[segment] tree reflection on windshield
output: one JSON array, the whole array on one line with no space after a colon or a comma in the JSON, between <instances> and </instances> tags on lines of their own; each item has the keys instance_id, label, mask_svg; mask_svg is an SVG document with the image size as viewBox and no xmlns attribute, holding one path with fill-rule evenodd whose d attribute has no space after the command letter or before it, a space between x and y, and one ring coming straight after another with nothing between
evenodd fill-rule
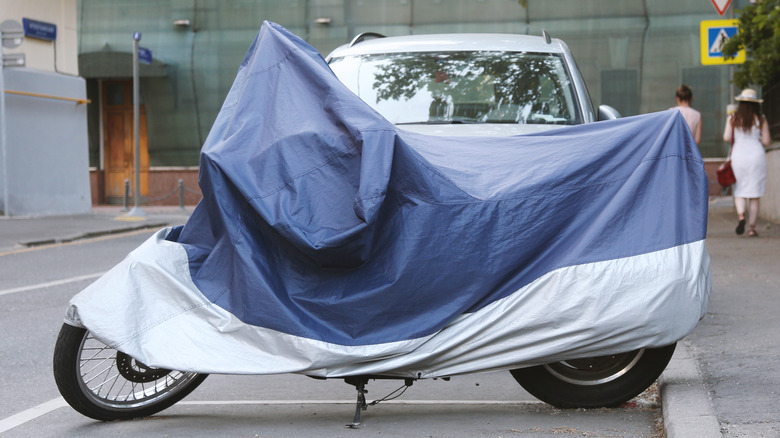
<instances>
[{"instance_id":1,"label":"tree reflection on windshield","mask_svg":"<svg viewBox=\"0 0 780 438\"><path fill-rule=\"evenodd\" d=\"M572 90L561 58L554 55L498 52L441 52L437 53L402 53L359 56L358 65L340 60L332 60L331 65L339 77L362 98L394 123L520 123L573 124L578 122ZM349 69L359 77L344 80Z\"/></svg>"}]
</instances>

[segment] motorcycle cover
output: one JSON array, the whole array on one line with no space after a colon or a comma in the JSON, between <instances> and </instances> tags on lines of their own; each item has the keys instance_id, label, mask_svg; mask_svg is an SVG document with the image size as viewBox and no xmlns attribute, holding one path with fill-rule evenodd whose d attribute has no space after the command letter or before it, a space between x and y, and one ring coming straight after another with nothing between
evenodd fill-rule
<instances>
[{"instance_id":1,"label":"motorcycle cover","mask_svg":"<svg viewBox=\"0 0 780 438\"><path fill-rule=\"evenodd\" d=\"M199 181L204 197L183 227L161 230L105 275L71 300L66 322L87 328L101 341L149 365L194 372L268 374L290 372L332 377L361 374L431 377L524 366L670 344L689 334L706 311L711 285L709 257L704 243L709 192L702 159L684 120L676 110L507 138L435 137L411 133L395 127L344 87L314 49L280 26L265 22L244 60L201 153Z\"/></svg>"}]
</instances>

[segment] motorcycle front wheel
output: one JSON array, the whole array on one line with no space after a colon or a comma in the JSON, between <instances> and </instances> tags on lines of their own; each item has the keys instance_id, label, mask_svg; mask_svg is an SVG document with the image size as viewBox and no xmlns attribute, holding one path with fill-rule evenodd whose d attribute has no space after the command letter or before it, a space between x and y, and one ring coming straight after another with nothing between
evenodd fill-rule
<instances>
[{"instance_id":1,"label":"motorcycle front wheel","mask_svg":"<svg viewBox=\"0 0 780 438\"><path fill-rule=\"evenodd\" d=\"M525 390L535 397L558 408L586 408L617 407L628 401L650 387L668 365L677 343L658 348L644 348L625 353L556 362L532 367L509 370L513 377Z\"/></svg>"},{"instance_id":2,"label":"motorcycle front wheel","mask_svg":"<svg viewBox=\"0 0 780 438\"><path fill-rule=\"evenodd\" d=\"M55 346L53 362L54 377L60 393L70 406L85 416L101 421L124 420L149 416L170 407L193 391L209 374L182 372L147 366L125 354L109 347L95 338L86 329L63 324Z\"/></svg>"}]
</instances>

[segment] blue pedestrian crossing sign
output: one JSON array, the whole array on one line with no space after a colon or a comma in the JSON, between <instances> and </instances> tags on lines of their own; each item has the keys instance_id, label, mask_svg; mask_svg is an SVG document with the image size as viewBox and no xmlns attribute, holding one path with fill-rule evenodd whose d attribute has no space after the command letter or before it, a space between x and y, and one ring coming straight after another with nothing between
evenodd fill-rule
<instances>
[{"instance_id":1,"label":"blue pedestrian crossing sign","mask_svg":"<svg viewBox=\"0 0 780 438\"><path fill-rule=\"evenodd\" d=\"M723 54L721 47L727 40L735 36L738 32L738 20L734 19L726 19L722 20L705 20L700 23L700 32L701 64L706 65L740 64L745 62L746 55L744 49L739 51L734 58L726 59Z\"/></svg>"}]
</instances>

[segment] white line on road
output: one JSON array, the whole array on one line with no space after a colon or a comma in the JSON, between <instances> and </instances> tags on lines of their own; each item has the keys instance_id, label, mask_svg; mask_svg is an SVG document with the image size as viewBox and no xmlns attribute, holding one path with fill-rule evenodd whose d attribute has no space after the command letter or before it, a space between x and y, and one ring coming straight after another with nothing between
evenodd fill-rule
<instances>
[{"instance_id":1,"label":"white line on road","mask_svg":"<svg viewBox=\"0 0 780 438\"><path fill-rule=\"evenodd\" d=\"M91 280L98 278L104 274L104 273L96 273L72 277L60 280L42 283L20 287L3 290L0 290L0 296L21 292L40 289L62 285L80 281Z\"/></svg>"},{"instance_id":2,"label":"white line on road","mask_svg":"<svg viewBox=\"0 0 780 438\"><path fill-rule=\"evenodd\" d=\"M356 401L338 400L225 400L223 401L180 401L177 405L212 406L227 405L301 405L330 404L341 404L354 405ZM68 406L63 398L59 397L4 419L0 420L0 434L23 424L34 420L59 408ZM502 405L510 404L519 405L544 404L540 401L520 401L514 402L501 400L389 400L381 402L384 404L429 405Z\"/></svg>"},{"instance_id":3,"label":"white line on road","mask_svg":"<svg viewBox=\"0 0 780 438\"><path fill-rule=\"evenodd\" d=\"M304 405L327 404L355 404L356 400L227 400L223 401L182 401L177 403L177 405ZM515 405L544 404L542 401L518 401L496 400L449 400L385 400L380 404L423 405L504 405L511 404Z\"/></svg>"},{"instance_id":4,"label":"white line on road","mask_svg":"<svg viewBox=\"0 0 780 438\"><path fill-rule=\"evenodd\" d=\"M59 397L34 407L1 420L0 421L0 434L37 418L55 410L61 407L67 406L67 404L63 398Z\"/></svg>"}]
</instances>

